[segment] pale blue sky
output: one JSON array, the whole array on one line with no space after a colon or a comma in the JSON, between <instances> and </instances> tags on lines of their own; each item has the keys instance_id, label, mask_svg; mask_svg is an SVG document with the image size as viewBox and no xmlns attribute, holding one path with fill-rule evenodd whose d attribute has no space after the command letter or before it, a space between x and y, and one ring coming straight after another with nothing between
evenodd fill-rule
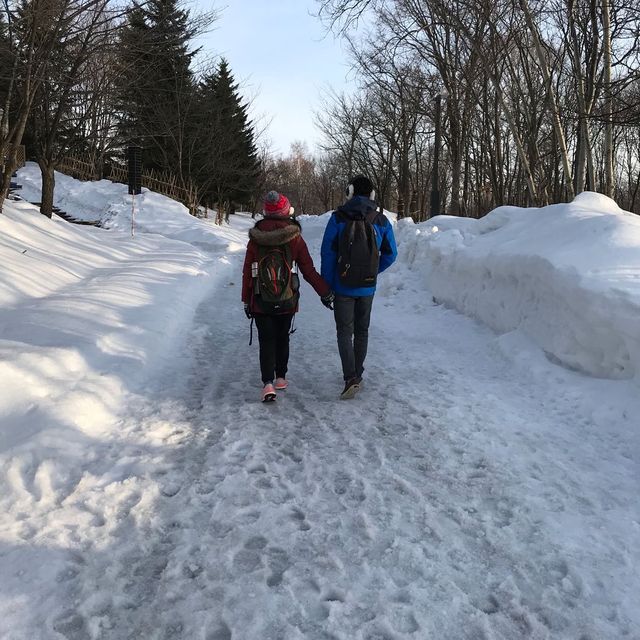
<instances>
[{"instance_id":1,"label":"pale blue sky","mask_svg":"<svg viewBox=\"0 0 640 640\"><path fill-rule=\"evenodd\" d=\"M213 31L197 41L209 54L224 55L228 60L235 77L241 84L242 95L248 98L254 96L254 114L272 120L267 133L275 151L287 153L291 143L297 140L306 141L312 149L319 136L313 124L313 112L319 105L321 94L326 93L328 85L342 91L352 79L343 45L331 35L326 35L322 23L310 14L316 7L314 0L228 0L227 5L199 0L195 0L195 6L203 10L214 8L221 10L220 19L215 23Z\"/></svg>"}]
</instances>

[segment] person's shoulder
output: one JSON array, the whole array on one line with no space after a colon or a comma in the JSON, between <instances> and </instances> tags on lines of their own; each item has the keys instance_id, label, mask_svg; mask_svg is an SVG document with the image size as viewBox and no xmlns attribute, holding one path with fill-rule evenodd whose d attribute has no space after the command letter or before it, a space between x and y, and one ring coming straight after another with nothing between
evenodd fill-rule
<instances>
[{"instance_id":1,"label":"person's shoulder","mask_svg":"<svg viewBox=\"0 0 640 640\"><path fill-rule=\"evenodd\" d=\"M299 233L297 233L293 234L293 236L291 240L291 242L296 243L301 243L306 245L306 241L304 239L301 228L299 228Z\"/></svg>"},{"instance_id":2,"label":"person's shoulder","mask_svg":"<svg viewBox=\"0 0 640 640\"><path fill-rule=\"evenodd\" d=\"M339 210L337 209L332 211L327 221L327 227L332 226L338 223L340 220Z\"/></svg>"},{"instance_id":3,"label":"person's shoulder","mask_svg":"<svg viewBox=\"0 0 640 640\"><path fill-rule=\"evenodd\" d=\"M308 255L309 251L308 246L305 240L301 234L299 234L292 239L289 243L293 258L297 260L304 257L306 253Z\"/></svg>"},{"instance_id":4,"label":"person's shoulder","mask_svg":"<svg viewBox=\"0 0 640 640\"><path fill-rule=\"evenodd\" d=\"M391 223L382 210L377 210L373 223L378 226L383 227L391 226Z\"/></svg>"}]
</instances>

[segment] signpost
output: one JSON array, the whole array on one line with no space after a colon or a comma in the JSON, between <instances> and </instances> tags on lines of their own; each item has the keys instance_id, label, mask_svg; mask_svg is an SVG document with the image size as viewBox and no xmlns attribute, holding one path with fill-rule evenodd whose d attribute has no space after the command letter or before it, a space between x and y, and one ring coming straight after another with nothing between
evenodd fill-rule
<instances>
[{"instance_id":1,"label":"signpost","mask_svg":"<svg viewBox=\"0 0 640 640\"><path fill-rule=\"evenodd\" d=\"M135 196L141 194L142 160L141 156L142 148L139 146L128 146L127 151L128 179L128 193L132 195L131 233L134 237L135 229L134 221L135 211Z\"/></svg>"}]
</instances>

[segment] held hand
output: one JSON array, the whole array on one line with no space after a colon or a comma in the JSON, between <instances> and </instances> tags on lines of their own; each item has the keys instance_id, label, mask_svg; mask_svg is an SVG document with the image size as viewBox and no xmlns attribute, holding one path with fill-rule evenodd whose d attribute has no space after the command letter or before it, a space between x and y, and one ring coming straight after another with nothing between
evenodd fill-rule
<instances>
[{"instance_id":1,"label":"held hand","mask_svg":"<svg viewBox=\"0 0 640 640\"><path fill-rule=\"evenodd\" d=\"M244 312L247 318L247 319L251 319L253 316L252 312L251 312L249 304L245 303L244 306Z\"/></svg>"},{"instance_id":2,"label":"held hand","mask_svg":"<svg viewBox=\"0 0 640 640\"><path fill-rule=\"evenodd\" d=\"M335 297L334 291L330 291L329 293L324 296L321 297L321 301L323 305L327 307L329 309L333 310L333 304Z\"/></svg>"}]
</instances>

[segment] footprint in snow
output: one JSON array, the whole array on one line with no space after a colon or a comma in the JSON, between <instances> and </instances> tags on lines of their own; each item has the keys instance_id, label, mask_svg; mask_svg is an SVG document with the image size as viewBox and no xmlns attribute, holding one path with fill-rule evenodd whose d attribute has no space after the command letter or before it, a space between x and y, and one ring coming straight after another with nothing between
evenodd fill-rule
<instances>
[{"instance_id":1,"label":"footprint in snow","mask_svg":"<svg viewBox=\"0 0 640 640\"><path fill-rule=\"evenodd\" d=\"M242 573L250 573L263 567L262 550L266 544L266 539L259 537L249 539L245 544L244 548L238 551L235 555L233 561L233 568Z\"/></svg>"},{"instance_id":2,"label":"footprint in snow","mask_svg":"<svg viewBox=\"0 0 640 640\"><path fill-rule=\"evenodd\" d=\"M339 602L344 603L346 600L346 594L342 590L335 588L329 588L322 596L322 600L326 602Z\"/></svg>"},{"instance_id":3,"label":"footprint in snow","mask_svg":"<svg viewBox=\"0 0 640 640\"><path fill-rule=\"evenodd\" d=\"M195 485L195 490L197 494L203 495L207 495L213 492L220 483L223 482L226 476L222 475L213 475L202 478L197 479Z\"/></svg>"},{"instance_id":4,"label":"footprint in snow","mask_svg":"<svg viewBox=\"0 0 640 640\"><path fill-rule=\"evenodd\" d=\"M74 610L68 610L56 617L53 622L53 629L58 633L68 640L86 640L89 636L84 618Z\"/></svg>"},{"instance_id":5,"label":"footprint in snow","mask_svg":"<svg viewBox=\"0 0 640 640\"><path fill-rule=\"evenodd\" d=\"M253 448L253 445L250 443L238 443L234 450L229 452L228 457L230 461L234 464L240 464L244 462Z\"/></svg>"},{"instance_id":6,"label":"footprint in snow","mask_svg":"<svg viewBox=\"0 0 640 640\"><path fill-rule=\"evenodd\" d=\"M261 568L262 566L261 554L251 550L243 549L236 554L233 560L233 568L242 573L250 573Z\"/></svg>"},{"instance_id":7,"label":"footprint in snow","mask_svg":"<svg viewBox=\"0 0 640 640\"><path fill-rule=\"evenodd\" d=\"M80 571L77 567L72 566L64 569L60 571L56 574L56 583L62 583L67 582L75 578L79 575Z\"/></svg>"},{"instance_id":8,"label":"footprint in snow","mask_svg":"<svg viewBox=\"0 0 640 640\"><path fill-rule=\"evenodd\" d=\"M173 497L177 495L180 491L182 487L180 483L176 481L169 481L162 486L160 490L161 494L166 497Z\"/></svg>"},{"instance_id":9,"label":"footprint in snow","mask_svg":"<svg viewBox=\"0 0 640 640\"><path fill-rule=\"evenodd\" d=\"M293 507L290 514L293 521L298 523L299 529L303 531L308 531L312 526L306 521L306 517L304 513L299 508Z\"/></svg>"},{"instance_id":10,"label":"footprint in snow","mask_svg":"<svg viewBox=\"0 0 640 640\"><path fill-rule=\"evenodd\" d=\"M284 574L292 565L290 558L285 550L277 547L267 548L267 563L271 573L267 578L267 585L270 587L276 587L280 585L283 579Z\"/></svg>"},{"instance_id":11,"label":"footprint in snow","mask_svg":"<svg viewBox=\"0 0 640 640\"><path fill-rule=\"evenodd\" d=\"M392 627L397 631L404 634L414 634L420 627L412 611L403 608L394 612L390 617Z\"/></svg>"},{"instance_id":12,"label":"footprint in snow","mask_svg":"<svg viewBox=\"0 0 640 640\"><path fill-rule=\"evenodd\" d=\"M344 495L346 492L352 480L349 474L342 472L338 472L334 479L334 492L338 495Z\"/></svg>"},{"instance_id":13,"label":"footprint in snow","mask_svg":"<svg viewBox=\"0 0 640 640\"><path fill-rule=\"evenodd\" d=\"M216 538L221 539L225 538L233 529L232 524L215 520L210 523L210 531L212 535Z\"/></svg>"},{"instance_id":14,"label":"footprint in snow","mask_svg":"<svg viewBox=\"0 0 640 640\"><path fill-rule=\"evenodd\" d=\"M266 547L268 542L267 539L261 536L255 536L248 539L245 543L243 548L254 550L260 550Z\"/></svg>"},{"instance_id":15,"label":"footprint in snow","mask_svg":"<svg viewBox=\"0 0 640 640\"><path fill-rule=\"evenodd\" d=\"M206 636L206 640L232 640L232 633L230 629L226 623L222 622L213 630L207 632Z\"/></svg>"}]
</instances>

